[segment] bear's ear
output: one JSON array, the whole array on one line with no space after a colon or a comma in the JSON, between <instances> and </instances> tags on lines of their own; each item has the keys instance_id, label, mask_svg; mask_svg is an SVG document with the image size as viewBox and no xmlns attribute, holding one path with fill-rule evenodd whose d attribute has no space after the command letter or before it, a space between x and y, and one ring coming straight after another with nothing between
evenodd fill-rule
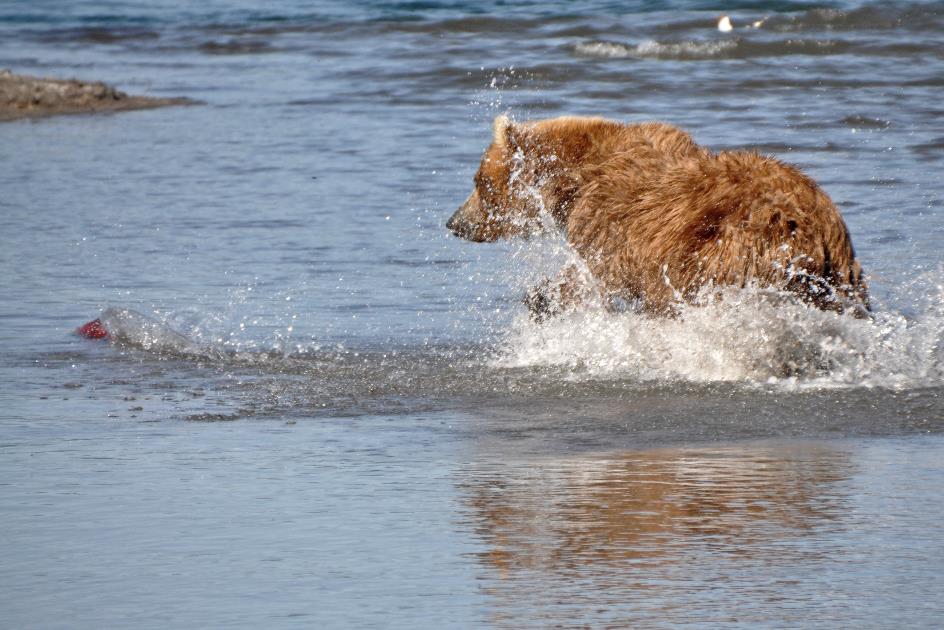
<instances>
[{"instance_id":1,"label":"bear's ear","mask_svg":"<svg viewBox=\"0 0 944 630\"><path fill-rule=\"evenodd\" d=\"M503 114L495 118L493 125L493 142L497 145L503 147L508 145L510 133L514 128L514 124L508 116Z\"/></svg>"}]
</instances>

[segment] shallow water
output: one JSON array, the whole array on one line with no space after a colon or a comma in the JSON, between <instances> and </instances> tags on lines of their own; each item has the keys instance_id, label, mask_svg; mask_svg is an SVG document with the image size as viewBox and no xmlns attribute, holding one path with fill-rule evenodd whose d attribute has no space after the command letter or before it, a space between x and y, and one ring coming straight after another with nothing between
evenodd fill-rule
<instances>
[{"instance_id":1,"label":"shallow water","mask_svg":"<svg viewBox=\"0 0 944 630\"><path fill-rule=\"evenodd\" d=\"M932 628L941 616L941 495L944 418L944 184L936 175L944 155L944 16L936 3L378 3L251 3L11 2L0 7L0 65L23 73L107 80L130 92L200 99L198 106L0 125L0 417L1 611L11 627L397 625L696 625L880 627L889 619ZM668 321L591 309L539 327L524 316L523 291L572 256L557 240L476 246L447 236L443 223L467 194L494 115L507 111L519 119L574 113L677 123L712 148L752 147L799 165L826 189L843 211L875 298L875 319L862 321L783 304L761 291L729 295ZM118 338L112 343L78 339L71 330L100 313ZM730 13L736 30L724 35L713 26L719 14Z\"/></svg>"}]
</instances>

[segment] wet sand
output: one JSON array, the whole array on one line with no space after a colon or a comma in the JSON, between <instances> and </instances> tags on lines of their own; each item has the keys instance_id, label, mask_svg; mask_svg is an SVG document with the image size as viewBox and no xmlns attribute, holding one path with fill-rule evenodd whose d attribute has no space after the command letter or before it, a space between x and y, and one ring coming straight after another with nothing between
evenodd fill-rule
<instances>
[{"instance_id":1,"label":"wet sand","mask_svg":"<svg viewBox=\"0 0 944 630\"><path fill-rule=\"evenodd\" d=\"M177 105L195 104L192 100L184 98L160 98L130 95L102 82L87 82L74 79L57 79L14 74L8 70L0 71L0 121L8 121L26 118L37 118L58 115L135 110Z\"/></svg>"}]
</instances>

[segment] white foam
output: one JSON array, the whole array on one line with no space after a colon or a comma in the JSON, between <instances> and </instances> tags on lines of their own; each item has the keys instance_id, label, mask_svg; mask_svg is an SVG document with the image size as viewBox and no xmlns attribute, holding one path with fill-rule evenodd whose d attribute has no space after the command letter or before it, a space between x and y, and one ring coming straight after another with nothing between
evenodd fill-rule
<instances>
[{"instance_id":1,"label":"white foam","mask_svg":"<svg viewBox=\"0 0 944 630\"><path fill-rule=\"evenodd\" d=\"M663 43L653 40L645 40L634 46L605 42L585 42L576 45L575 50L578 54L595 57L606 58L627 58L631 57L648 58L693 59L704 58L712 58L735 48L739 45L736 40L702 41L689 41L673 43Z\"/></svg>"},{"instance_id":2,"label":"white foam","mask_svg":"<svg viewBox=\"0 0 944 630\"><path fill-rule=\"evenodd\" d=\"M925 296L920 314L911 318L892 311L876 312L873 319L857 319L811 308L775 291L756 289L729 289L707 292L700 306L684 306L676 319L654 318L638 312L611 312L598 305L540 324L533 323L525 314L517 317L505 337L503 349L495 363L501 367L562 367L572 379L622 378L643 381L684 381L693 382L738 381L789 388L862 386L900 388L944 385L944 287L935 284Z\"/></svg>"},{"instance_id":3,"label":"white foam","mask_svg":"<svg viewBox=\"0 0 944 630\"><path fill-rule=\"evenodd\" d=\"M588 42L575 45L575 51L579 54L596 57L607 58L624 58L632 56L633 49L627 46L619 44L604 42Z\"/></svg>"},{"instance_id":4,"label":"white foam","mask_svg":"<svg viewBox=\"0 0 944 630\"><path fill-rule=\"evenodd\" d=\"M710 58L737 47L737 42L733 40L705 41L693 41L674 43L662 43L652 40L647 40L636 46L636 52L639 56L646 57L673 58Z\"/></svg>"}]
</instances>

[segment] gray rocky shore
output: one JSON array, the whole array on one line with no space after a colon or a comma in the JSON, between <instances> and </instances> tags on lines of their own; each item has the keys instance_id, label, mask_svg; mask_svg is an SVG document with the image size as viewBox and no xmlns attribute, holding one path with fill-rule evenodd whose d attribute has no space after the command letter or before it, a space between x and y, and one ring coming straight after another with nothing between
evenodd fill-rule
<instances>
[{"instance_id":1,"label":"gray rocky shore","mask_svg":"<svg viewBox=\"0 0 944 630\"><path fill-rule=\"evenodd\" d=\"M27 118L35 118L57 115L121 111L177 105L194 104L192 100L184 98L160 98L130 95L102 82L87 82L74 79L56 79L14 74L9 70L1 70L0 75L0 122Z\"/></svg>"}]
</instances>

